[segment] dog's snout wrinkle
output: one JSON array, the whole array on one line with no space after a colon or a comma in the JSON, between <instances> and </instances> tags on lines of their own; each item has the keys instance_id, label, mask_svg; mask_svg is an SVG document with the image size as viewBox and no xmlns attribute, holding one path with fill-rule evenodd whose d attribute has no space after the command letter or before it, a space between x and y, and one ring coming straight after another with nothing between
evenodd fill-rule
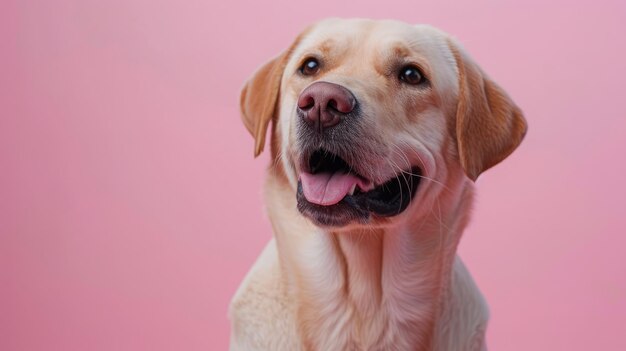
<instances>
[{"instance_id":1,"label":"dog's snout wrinkle","mask_svg":"<svg viewBox=\"0 0 626 351\"><path fill-rule=\"evenodd\" d=\"M344 117L355 109L356 103L356 99L352 93L346 88L340 85L328 82L315 82L307 87L300 95L297 102L297 107L301 116L308 125L321 133L326 129L330 128L340 123Z\"/></svg>"}]
</instances>

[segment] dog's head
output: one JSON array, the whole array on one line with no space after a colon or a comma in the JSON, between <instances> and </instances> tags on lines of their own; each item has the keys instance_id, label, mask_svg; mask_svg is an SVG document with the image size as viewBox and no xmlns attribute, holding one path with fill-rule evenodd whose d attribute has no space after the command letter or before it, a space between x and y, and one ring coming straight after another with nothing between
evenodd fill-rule
<instances>
[{"instance_id":1,"label":"dog's head","mask_svg":"<svg viewBox=\"0 0 626 351\"><path fill-rule=\"evenodd\" d=\"M286 51L260 68L244 87L241 96L241 107L244 123L255 139L255 155L262 153L267 129L272 120L272 154L294 191L300 212L319 226L341 227L350 224L382 225L427 197L429 192L434 193L443 188L451 172L460 172L473 181L484 171L503 160L519 145L526 131L526 123L519 109L501 88L488 78L455 41L444 33L429 26L413 26L393 21L347 20L332 19L320 22L304 31Z\"/></svg>"}]
</instances>

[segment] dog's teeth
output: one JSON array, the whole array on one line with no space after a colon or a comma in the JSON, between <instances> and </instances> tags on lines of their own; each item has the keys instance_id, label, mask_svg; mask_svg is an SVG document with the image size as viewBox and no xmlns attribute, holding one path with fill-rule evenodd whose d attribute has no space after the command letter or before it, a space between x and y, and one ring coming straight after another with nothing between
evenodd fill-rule
<instances>
[{"instance_id":1,"label":"dog's teeth","mask_svg":"<svg viewBox=\"0 0 626 351\"><path fill-rule=\"evenodd\" d=\"M354 195L355 189L356 191L356 184L354 184L351 188L349 192L348 191L348 195Z\"/></svg>"}]
</instances>

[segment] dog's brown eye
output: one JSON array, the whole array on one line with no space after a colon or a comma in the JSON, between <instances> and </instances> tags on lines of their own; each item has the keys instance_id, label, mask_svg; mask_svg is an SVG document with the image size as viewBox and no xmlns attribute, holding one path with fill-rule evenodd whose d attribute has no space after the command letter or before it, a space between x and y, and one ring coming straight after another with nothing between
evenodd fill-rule
<instances>
[{"instance_id":1,"label":"dog's brown eye","mask_svg":"<svg viewBox=\"0 0 626 351\"><path fill-rule=\"evenodd\" d=\"M319 63L317 59L313 58L309 58L304 62L300 68L300 72L304 75L306 76L310 76L316 74L319 70Z\"/></svg>"},{"instance_id":2,"label":"dog's brown eye","mask_svg":"<svg viewBox=\"0 0 626 351\"><path fill-rule=\"evenodd\" d=\"M412 85L417 85L423 82L424 80L423 76L417 67L411 65L403 67L400 71L399 78L402 81Z\"/></svg>"}]
</instances>

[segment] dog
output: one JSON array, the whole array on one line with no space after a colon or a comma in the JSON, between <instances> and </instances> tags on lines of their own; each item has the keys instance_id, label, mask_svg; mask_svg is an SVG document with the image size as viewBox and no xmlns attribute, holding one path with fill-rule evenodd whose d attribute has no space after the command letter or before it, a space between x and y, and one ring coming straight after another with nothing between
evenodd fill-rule
<instances>
[{"instance_id":1,"label":"dog","mask_svg":"<svg viewBox=\"0 0 626 351\"><path fill-rule=\"evenodd\" d=\"M327 19L308 27L284 52L261 67L243 87L240 102L243 122L254 139L254 156L263 152L267 130L271 124L270 144L271 160L263 192L274 235L243 281L230 304L229 315L232 325L230 350L486 350L485 335L489 312L483 297L455 251L470 216L475 181L481 173L505 159L521 142L528 128L523 114L503 89L486 76L455 39L436 28L387 20Z\"/></svg>"}]
</instances>

